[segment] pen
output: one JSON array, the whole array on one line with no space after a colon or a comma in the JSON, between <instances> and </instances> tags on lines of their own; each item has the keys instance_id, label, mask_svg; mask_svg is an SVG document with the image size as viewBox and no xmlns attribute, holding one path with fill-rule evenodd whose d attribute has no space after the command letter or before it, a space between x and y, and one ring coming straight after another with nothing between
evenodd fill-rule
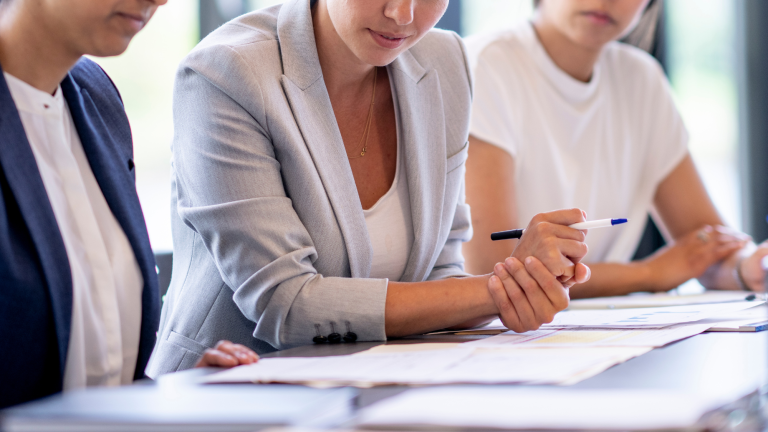
<instances>
[{"instance_id":1,"label":"pen","mask_svg":"<svg viewBox=\"0 0 768 432\"><path fill-rule=\"evenodd\" d=\"M569 227L580 230L607 227L623 224L628 222L628 219L620 218L615 219L606 219L577 223L569 225ZM515 229L513 230L497 232L491 234L491 240L496 241L496 240L517 239L521 238L524 232L524 229Z\"/></svg>"}]
</instances>

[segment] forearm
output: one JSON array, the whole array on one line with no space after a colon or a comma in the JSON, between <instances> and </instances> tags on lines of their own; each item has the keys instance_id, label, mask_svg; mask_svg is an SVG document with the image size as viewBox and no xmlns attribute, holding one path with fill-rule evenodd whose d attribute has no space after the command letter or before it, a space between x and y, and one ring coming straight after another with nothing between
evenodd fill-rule
<instances>
[{"instance_id":1,"label":"forearm","mask_svg":"<svg viewBox=\"0 0 768 432\"><path fill-rule=\"evenodd\" d=\"M397 282L389 282L387 290L385 313L385 329L387 337L397 337L424 333L445 328L456 327L462 324L468 327L481 324L498 313L495 305L487 289L488 275L463 278L452 278L436 281L407 283Z\"/></svg>"},{"instance_id":2,"label":"forearm","mask_svg":"<svg viewBox=\"0 0 768 432\"><path fill-rule=\"evenodd\" d=\"M644 291L659 291L664 289L653 282L653 276L644 262L633 262L629 263L604 263L588 264L591 270L591 277L588 282L570 287L570 299L625 295L633 292Z\"/></svg>"}]
</instances>

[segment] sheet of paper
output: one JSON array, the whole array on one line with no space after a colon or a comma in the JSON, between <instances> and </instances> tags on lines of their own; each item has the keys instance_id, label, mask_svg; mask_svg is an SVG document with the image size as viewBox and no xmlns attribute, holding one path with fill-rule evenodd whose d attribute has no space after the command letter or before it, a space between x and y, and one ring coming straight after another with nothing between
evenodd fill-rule
<instances>
[{"instance_id":1,"label":"sheet of paper","mask_svg":"<svg viewBox=\"0 0 768 432\"><path fill-rule=\"evenodd\" d=\"M411 351L381 354L332 356L327 357L277 358L260 359L256 364L238 367L204 377L203 383L232 383L243 382L266 383L300 383L326 387L348 385L366 387L374 385L422 383L437 371L444 370L472 355L472 349Z\"/></svg>"},{"instance_id":2,"label":"sheet of paper","mask_svg":"<svg viewBox=\"0 0 768 432\"><path fill-rule=\"evenodd\" d=\"M737 321L743 325L750 323L743 322L754 317L759 321L764 315L768 321L768 308L763 300L748 302L737 302L682 306L694 310L699 309L708 318L697 318L706 319L713 324L730 321L731 327L721 327L738 329ZM675 311L675 309L661 308L648 308L644 308L613 310L604 309L600 310L588 310L584 309L568 310L559 313L560 320L556 319L553 323L542 326L542 328L554 329L559 328L557 324L567 323L562 327L573 327L573 324L568 324L563 318L576 319L580 317L620 317L631 317L635 315L643 315L641 311L650 312L655 310L664 311ZM496 335L509 331L499 319L495 319L485 327L460 331L454 330L448 330L433 332L428 334L455 334ZM672 323L663 323L651 324L636 322L608 325L608 327L627 329L632 328L642 329L647 328L663 328L673 324L696 321L695 316L687 315L688 319L676 321L672 315L666 318ZM710 314L712 308L723 311ZM673 297L695 297L693 296L669 296ZM738 296L742 296L745 294L739 291ZM660 314L657 318L664 318ZM603 327L599 323L596 327ZM600 313L607 312L606 316ZM731 292L727 294L733 296Z\"/></svg>"},{"instance_id":3,"label":"sheet of paper","mask_svg":"<svg viewBox=\"0 0 768 432\"><path fill-rule=\"evenodd\" d=\"M266 383L295 383L323 387L348 385L362 387L393 384L413 384L418 385L460 383L491 383L570 384L592 376L612 366L648 352L651 348L627 347L576 349L475 349L469 347L457 348L415 350L326 357L302 358L266 358L252 365L238 367L204 377L202 383L234 383L243 382Z\"/></svg>"},{"instance_id":4,"label":"sheet of paper","mask_svg":"<svg viewBox=\"0 0 768 432\"><path fill-rule=\"evenodd\" d=\"M708 411L722 405L723 401L694 394L659 390L581 390L558 387L524 388L514 387L483 387L463 386L414 389L384 400L360 411L358 425L365 427L406 429L416 427L483 429L488 428L500 429L635 430L676 429L692 426Z\"/></svg>"},{"instance_id":5,"label":"sheet of paper","mask_svg":"<svg viewBox=\"0 0 768 432\"><path fill-rule=\"evenodd\" d=\"M749 326L756 324L765 323L768 319L768 305L762 305L757 307L745 310L724 316L717 316L700 322L710 324L710 331L738 331L743 326Z\"/></svg>"},{"instance_id":6,"label":"sheet of paper","mask_svg":"<svg viewBox=\"0 0 768 432\"><path fill-rule=\"evenodd\" d=\"M749 296L753 296L758 301L765 299L763 294L748 293L741 291L708 291L700 294L682 295L667 293L640 293L631 295L571 300L568 310L599 309L619 309L676 306L742 301Z\"/></svg>"},{"instance_id":7,"label":"sheet of paper","mask_svg":"<svg viewBox=\"0 0 768 432\"><path fill-rule=\"evenodd\" d=\"M640 347L660 347L679 340L705 332L710 328L710 324L700 324L696 323L670 326L662 329L572 329L559 329L541 330L522 333L516 333L511 331L485 339L469 342L465 345L475 347L510 347L525 348L612 347L631 346Z\"/></svg>"},{"instance_id":8,"label":"sheet of paper","mask_svg":"<svg viewBox=\"0 0 768 432\"><path fill-rule=\"evenodd\" d=\"M661 328L676 324L687 323L734 313L764 304L764 301L740 302L667 307L608 310L584 310L566 311L558 313L552 323L543 325L541 329L554 328L587 327L602 328Z\"/></svg>"},{"instance_id":9,"label":"sheet of paper","mask_svg":"<svg viewBox=\"0 0 768 432\"><path fill-rule=\"evenodd\" d=\"M647 347L612 347L614 348L520 349L476 349L471 356L442 371L436 372L425 384L479 383L486 384L545 384L570 385L595 375L611 367L648 352L653 348Z\"/></svg>"}]
</instances>

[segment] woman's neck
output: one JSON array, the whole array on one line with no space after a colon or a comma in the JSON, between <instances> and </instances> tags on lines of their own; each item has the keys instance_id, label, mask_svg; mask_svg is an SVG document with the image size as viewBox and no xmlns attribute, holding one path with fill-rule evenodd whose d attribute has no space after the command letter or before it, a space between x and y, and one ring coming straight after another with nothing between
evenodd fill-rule
<instances>
[{"instance_id":1,"label":"woman's neck","mask_svg":"<svg viewBox=\"0 0 768 432\"><path fill-rule=\"evenodd\" d=\"M53 31L45 28L45 21L37 18L35 14L28 10L30 2L20 1L7 1L0 5L0 64L4 71L40 90L53 94L70 69L74 66L81 56L70 51L61 41Z\"/></svg>"},{"instance_id":2,"label":"woman's neck","mask_svg":"<svg viewBox=\"0 0 768 432\"><path fill-rule=\"evenodd\" d=\"M372 76L374 66L363 62L353 53L340 37L335 28L328 12L325 0L318 0L312 11L315 41L326 87L331 96L353 93L370 93L370 80Z\"/></svg>"},{"instance_id":3,"label":"woman's neck","mask_svg":"<svg viewBox=\"0 0 768 432\"><path fill-rule=\"evenodd\" d=\"M584 82L589 82L592 76L593 71L600 54L602 47L597 49L585 47L574 42L559 30L554 24L539 13L536 13L532 21L535 32L538 38L548 55L559 68L575 79Z\"/></svg>"}]
</instances>

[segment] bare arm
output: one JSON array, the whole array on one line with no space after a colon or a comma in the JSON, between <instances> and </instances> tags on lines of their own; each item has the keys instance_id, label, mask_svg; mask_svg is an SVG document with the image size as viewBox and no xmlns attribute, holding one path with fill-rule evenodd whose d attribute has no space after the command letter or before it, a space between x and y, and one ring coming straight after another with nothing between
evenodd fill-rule
<instances>
[{"instance_id":1,"label":"bare arm","mask_svg":"<svg viewBox=\"0 0 768 432\"><path fill-rule=\"evenodd\" d=\"M727 289L742 289L736 269L736 265L741 265L741 276L748 287L754 290L762 290L765 271L761 263L762 257L768 255L768 242L756 247L747 236L724 227L724 223L707 193L690 155L688 155L660 185L655 196L655 204L666 226L676 240L689 233L697 231L703 226L716 226L716 231L727 233L731 236L727 244L723 244L715 260L698 279L708 288Z\"/></svg>"},{"instance_id":2,"label":"bare arm","mask_svg":"<svg viewBox=\"0 0 768 432\"><path fill-rule=\"evenodd\" d=\"M746 246L747 237L723 226L723 221L709 197L691 158L688 154L662 182L657 189L654 201L665 225L674 239L674 243L666 247L644 260L627 264L604 263L592 265L593 277L589 283L576 287L572 292L572 298L578 298L611 295L621 295L637 291L665 291L673 288L692 278L698 278L707 288L738 289L739 285L734 277L734 269L742 249Z\"/></svg>"},{"instance_id":3,"label":"bare arm","mask_svg":"<svg viewBox=\"0 0 768 432\"><path fill-rule=\"evenodd\" d=\"M664 181L657 192L656 203L668 227L677 240L676 244L665 249L643 261L630 263L590 263L592 275L589 281L571 288L570 297L575 298L621 295L639 291L662 291L671 289L691 278L702 276L709 267L741 248L744 241L736 234L723 228L711 228L710 242L704 244L698 237L698 231L706 226L719 227L722 223L701 182L691 160L688 156ZM473 239L463 247L468 271L475 274L486 271L489 266L507 256L515 245L510 242L492 242L489 237L490 232L518 227L515 204L514 161L510 155L497 147L470 136L470 152L467 164L467 200L472 209L472 217L475 234ZM716 274L726 282L735 283L732 273L736 258L730 266L726 265Z\"/></svg>"},{"instance_id":4,"label":"bare arm","mask_svg":"<svg viewBox=\"0 0 768 432\"><path fill-rule=\"evenodd\" d=\"M481 324L485 320L493 318L498 312L487 288L490 275L411 283L389 282L386 301L385 326L387 336L404 336L412 334L419 334L444 328L459 327L464 323L466 328Z\"/></svg>"},{"instance_id":5,"label":"bare arm","mask_svg":"<svg viewBox=\"0 0 768 432\"><path fill-rule=\"evenodd\" d=\"M543 323L550 322L556 313L568 306L568 288L589 279L590 273L587 267L579 262L587 252L584 232L566 226L585 219L583 213L576 208L536 215L528 225L524 234L511 256L491 266L493 274L480 276L411 283L389 282L386 300L385 327L387 336L402 336L421 333L442 328L478 325L496 315L510 328L519 332L536 329Z\"/></svg>"},{"instance_id":6,"label":"bare arm","mask_svg":"<svg viewBox=\"0 0 768 432\"><path fill-rule=\"evenodd\" d=\"M470 135L469 155L466 164L467 168L466 179L467 201L471 209L474 237L463 246L466 270L471 274L486 274L495 264L511 254L517 244L517 240L499 241L495 242L490 240L490 234L494 232L518 228L515 187L515 169L513 157L499 148Z\"/></svg>"}]
</instances>

